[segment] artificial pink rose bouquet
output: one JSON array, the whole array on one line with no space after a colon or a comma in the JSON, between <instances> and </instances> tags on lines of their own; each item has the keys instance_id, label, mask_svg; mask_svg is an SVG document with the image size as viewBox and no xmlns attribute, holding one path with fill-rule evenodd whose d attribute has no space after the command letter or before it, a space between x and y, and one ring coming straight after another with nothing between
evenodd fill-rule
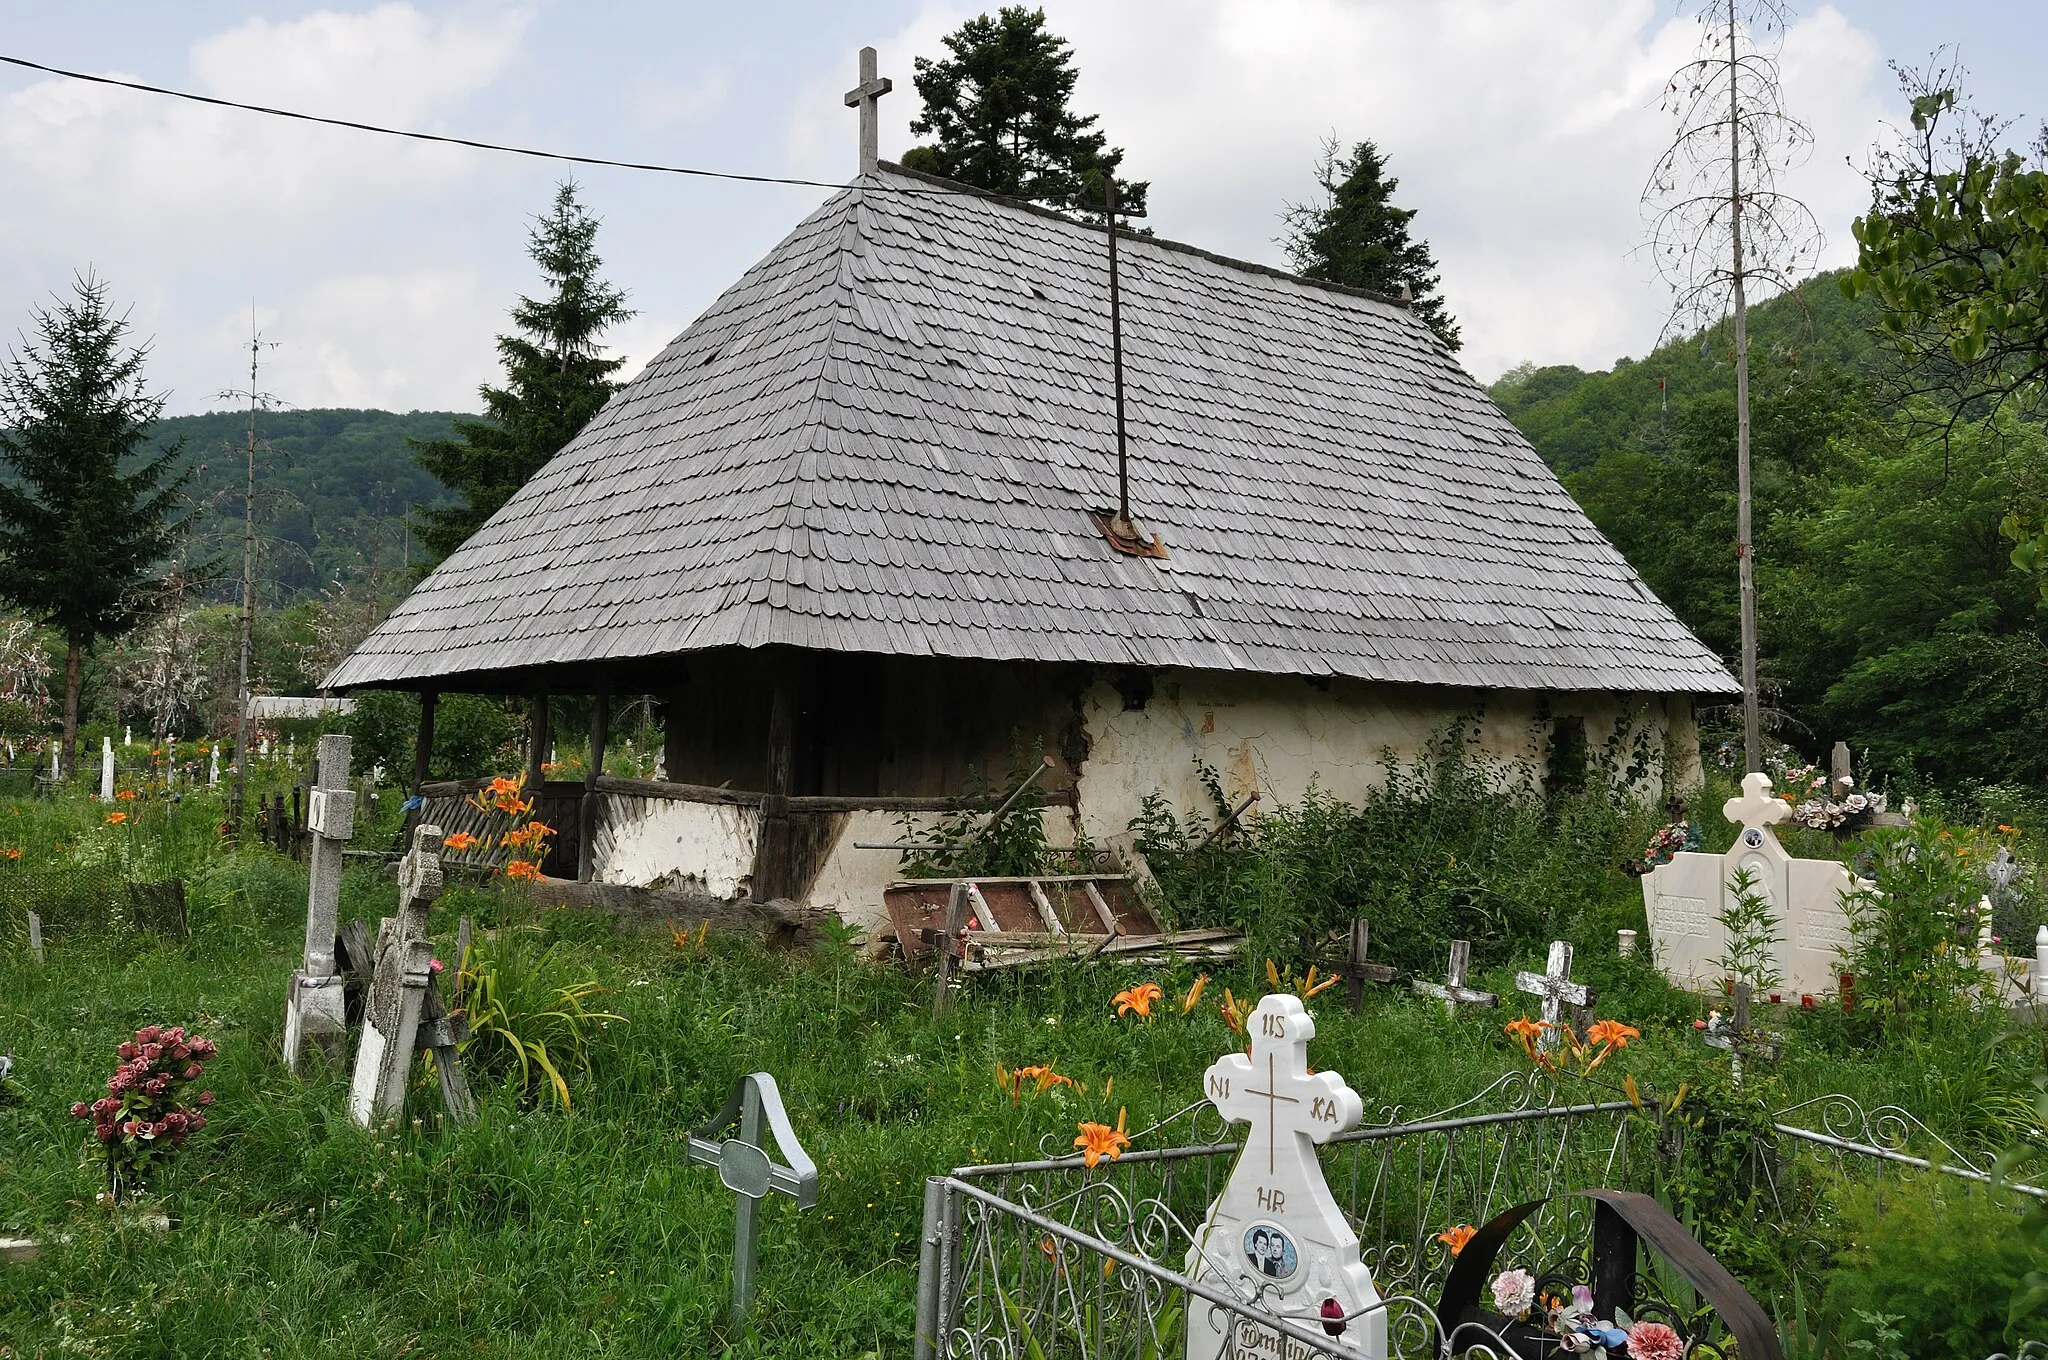
<instances>
[{"instance_id":1,"label":"artificial pink rose bouquet","mask_svg":"<svg viewBox=\"0 0 2048 1360\"><path fill-rule=\"evenodd\" d=\"M107 1094L91 1102L78 1101L71 1108L72 1117L92 1120L94 1137L86 1144L87 1156L106 1163L110 1198L117 1203L146 1187L151 1170L208 1123L203 1110L214 1103L212 1091L201 1089L187 1102L186 1091L196 1085L218 1050L212 1040L186 1034L185 1028L150 1025L136 1031L132 1040L117 1046L119 1062L107 1083Z\"/></svg>"}]
</instances>

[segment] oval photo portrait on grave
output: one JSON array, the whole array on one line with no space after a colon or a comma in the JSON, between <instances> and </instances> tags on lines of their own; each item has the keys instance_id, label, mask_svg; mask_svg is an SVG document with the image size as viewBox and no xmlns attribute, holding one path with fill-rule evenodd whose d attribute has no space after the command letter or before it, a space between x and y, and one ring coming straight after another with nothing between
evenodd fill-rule
<instances>
[{"instance_id":1,"label":"oval photo portrait on grave","mask_svg":"<svg viewBox=\"0 0 2048 1360\"><path fill-rule=\"evenodd\" d=\"M1298 1266L1298 1255L1295 1245L1285 1231L1278 1226L1267 1224L1255 1224L1246 1230L1243 1241L1243 1248L1246 1259L1255 1274L1275 1279L1286 1279L1294 1274Z\"/></svg>"}]
</instances>

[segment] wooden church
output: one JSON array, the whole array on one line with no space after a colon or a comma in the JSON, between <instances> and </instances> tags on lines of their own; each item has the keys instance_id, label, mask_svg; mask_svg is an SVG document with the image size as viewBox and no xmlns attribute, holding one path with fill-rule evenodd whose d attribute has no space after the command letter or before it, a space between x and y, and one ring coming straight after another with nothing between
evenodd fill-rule
<instances>
[{"instance_id":1,"label":"wooden church","mask_svg":"<svg viewBox=\"0 0 2048 1360\"><path fill-rule=\"evenodd\" d=\"M1402 302L1131 233L1114 243L1121 348L1112 348L1110 260L1104 223L988 195L874 158L873 80L861 87L864 167L648 364L564 450L419 586L325 682L330 689L399 688L423 693L422 778L436 693L466 691L535 697L534 769L546 747L546 696L600 695L592 737L603 744L604 696L654 694L666 699L663 780L588 779L574 853L549 871L633 884L692 882L717 894L786 897L874 921L899 856L855 844L902 840L902 818L939 815L979 772L999 781L1016 750L1053 756L1041 788L1051 842L1118 845L1147 793L1206 812L1197 762L1219 771L1227 794L1292 802L1310 787L1353 799L1451 718L1474 718L1484 750L1539 767L1560 728L1598 744L1614 733L1674 764L1647 777L1696 778L1693 698L1737 691L1725 668L1642 583L1481 388ZM1119 524L1119 403L1127 444L1129 522Z\"/></svg>"}]
</instances>

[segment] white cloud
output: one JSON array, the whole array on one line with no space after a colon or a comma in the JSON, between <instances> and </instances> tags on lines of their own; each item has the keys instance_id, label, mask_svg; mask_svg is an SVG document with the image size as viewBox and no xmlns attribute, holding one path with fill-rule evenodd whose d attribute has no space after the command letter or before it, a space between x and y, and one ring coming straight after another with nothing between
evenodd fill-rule
<instances>
[{"instance_id":1,"label":"white cloud","mask_svg":"<svg viewBox=\"0 0 2048 1360\"><path fill-rule=\"evenodd\" d=\"M155 385L173 390L172 410L205 409L245 342L250 301L272 316L275 388L297 404L437 404L472 389L489 349L450 347L448 327L473 322L482 289L462 205L504 170L472 152L296 123L51 77L0 99L0 171L15 188L0 200L0 235L12 243L10 276L0 279L0 315L19 319L88 263L110 281L118 298L133 299L137 333L159 338L150 370ZM418 126L456 109L505 71L531 18L524 8L432 19L408 4L384 4L358 14L320 11L286 23L255 19L196 43L189 53L194 87L205 93L371 122Z\"/></svg>"},{"instance_id":2,"label":"white cloud","mask_svg":"<svg viewBox=\"0 0 2048 1360\"><path fill-rule=\"evenodd\" d=\"M1074 100L1127 149L1130 173L1151 180L1151 223L1162 235L1263 262L1281 264L1279 211L1314 192L1310 171L1321 137L1377 141L1440 264L1446 294L1463 327L1466 366L1488 380L1522 358L1600 366L1654 344L1668 300L1634 248L1643 237L1637 195L1671 128L1655 101L1670 72L1693 52L1695 26L1652 0L1433 0L1261 0L1131 0L1111 5L1048 0L1049 27L1072 42L1081 77ZM1871 140L1883 109L1879 47L1831 7L1823 7L1790 30L1783 60L1787 105L1816 129L1816 152L1788 181L1830 230L1829 264L1844 262L1848 220L1862 204L1862 185L1842 161ZM854 115L835 107L851 69L817 77L797 96L784 145L805 173L844 179L853 170ZM877 49L898 90L884 101L883 154L900 156L919 105L910 83L911 55L939 53L939 38L982 5L930 3Z\"/></svg>"}]
</instances>

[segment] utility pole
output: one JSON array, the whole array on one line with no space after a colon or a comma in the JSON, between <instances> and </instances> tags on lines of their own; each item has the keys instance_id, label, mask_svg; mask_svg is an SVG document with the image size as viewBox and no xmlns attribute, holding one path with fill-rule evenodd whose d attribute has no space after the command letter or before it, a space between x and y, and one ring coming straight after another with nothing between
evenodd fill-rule
<instances>
[{"instance_id":1,"label":"utility pole","mask_svg":"<svg viewBox=\"0 0 2048 1360\"><path fill-rule=\"evenodd\" d=\"M251 669L255 590L256 539L254 518L256 477L257 415L263 396L257 386L261 343L252 303L246 458L243 528L243 545L236 737L235 782L231 820L239 839L246 800L249 749L248 711L251 694Z\"/></svg>"},{"instance_id":2,"label":"utility pole","mask_svg":"<svg viewBox=\"0 0 2048 1360\"><path fill-rule=\"evenodd\" d=\"M1746 772L1761 772L1760 704L1757 675L1757 628L1750 457L1751 432L1741 178L1741 139L1743 128L1737 82L1739 70L1735 0L1728 0L1727 19L1729 106L1733 321L1737 393L1738 569L1740 619L1741 676Z\"/></svg>"}]
</instances>

